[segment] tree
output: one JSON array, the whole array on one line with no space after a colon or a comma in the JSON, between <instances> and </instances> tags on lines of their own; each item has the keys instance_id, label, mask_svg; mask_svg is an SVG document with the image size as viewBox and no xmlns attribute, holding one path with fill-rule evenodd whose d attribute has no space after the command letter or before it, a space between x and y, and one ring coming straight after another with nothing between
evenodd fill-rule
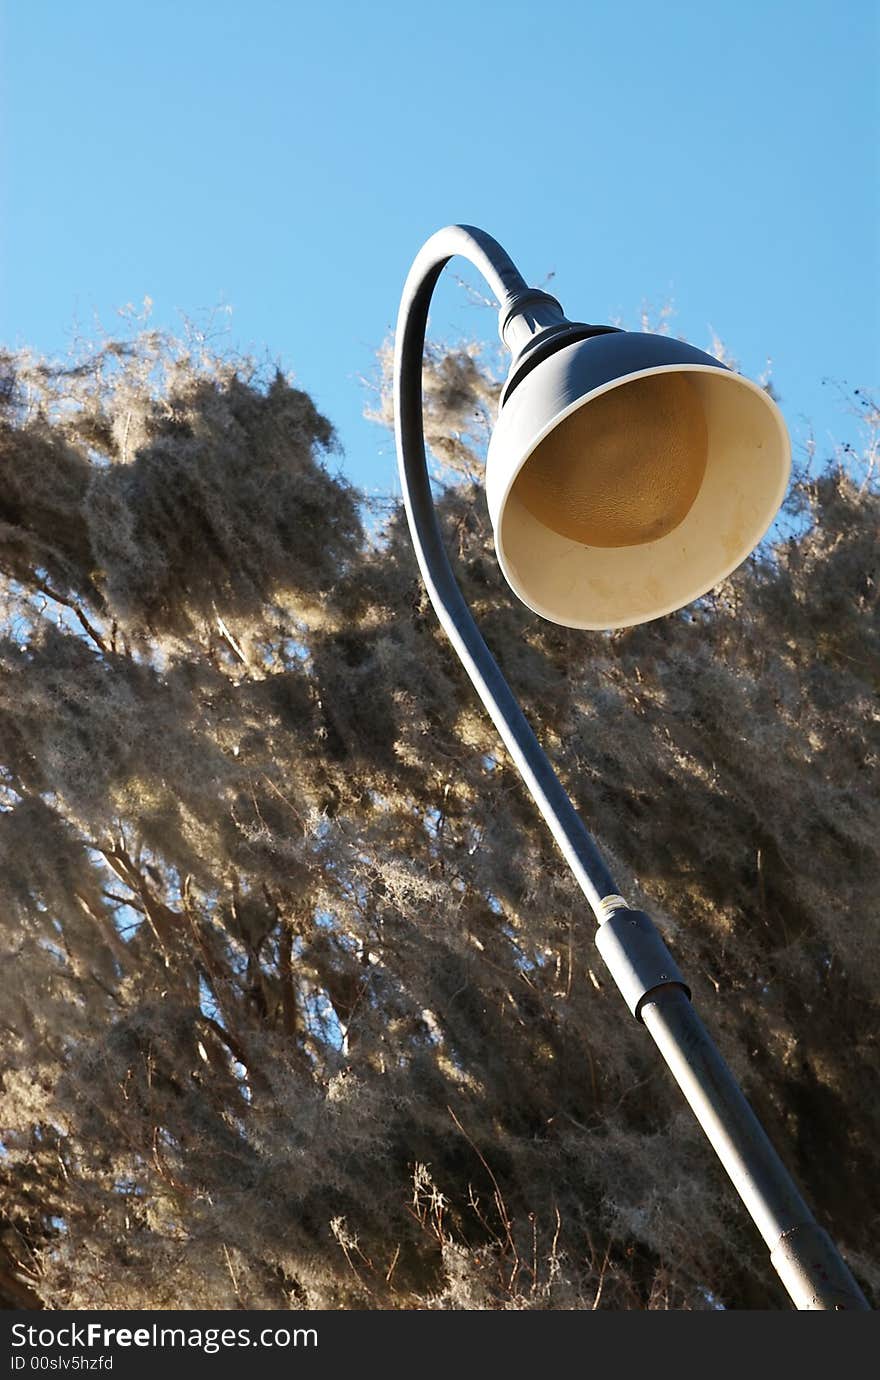
<instances>
[{"instance_id":1,"label":"tree","mask_svg":"<svg viewBox=\"0 0 880 1380\"><path fill-rule=\"evenodd\" d=\"M0 368L0 561L3 595L0 691L0 930L3 953L0 1190L0 1291L7 1306L70 1308L684 1308L785 1306L761 1244L666 1072L597 961L591 918L434 620L396 506L374 513L331 468L333 428L289 380L146 331L62 366L7 353ZM790 531L690 611L614 635L573 633L530 616L503 586L475 473L497 385L475 350L434 351L429 366L430 443L445 467L441 517L469 600L527 712L631 898L659 919L758 1114L867 1290L874 1290L880 1095L876 1041L878 847L876 487L872 475L832 464L793 487Z\"/></svg>"}]
</instances>

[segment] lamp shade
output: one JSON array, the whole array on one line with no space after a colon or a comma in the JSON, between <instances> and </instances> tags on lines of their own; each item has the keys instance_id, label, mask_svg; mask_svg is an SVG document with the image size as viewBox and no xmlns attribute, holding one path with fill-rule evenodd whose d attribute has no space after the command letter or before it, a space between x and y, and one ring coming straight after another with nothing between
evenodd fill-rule
<instances>
[{"instance_id":1,"label":"lamp shade","mask_svg":"<svg viewBox=\"0 0 880 1380\"><path fill-rule=\"evenodd\" d=\"M509 584L524 603L550 621L577 628L601 630L635 625L678 609L707 592L745 559L769 528L784 496L790 472L790 443L780 409L763 389L686 343L656 335L611 331L566 343L521 372L509 382L488 451L486 487L498 558Z\"/></svg>"}]
</instances>

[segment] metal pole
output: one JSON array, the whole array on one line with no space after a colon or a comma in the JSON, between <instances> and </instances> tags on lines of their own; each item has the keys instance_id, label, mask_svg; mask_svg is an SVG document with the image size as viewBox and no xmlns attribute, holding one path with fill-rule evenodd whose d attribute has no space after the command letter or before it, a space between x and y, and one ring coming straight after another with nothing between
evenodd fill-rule
<instances>
[{"instance_id":1,"label":"metal pole","mask_svg":"<svg viewBox=\"0 0 880 1380\"><path fill-rule=\"evenodd\" d=\"M640 1010L643 1020L771 1252L771 1261L798 1310L868 1308L866 1303L827 1233L818 1226L690 1001L681 989L667 988L653 992Z\"/></svg>"},{"instance_id":2,"label":"metal pole","mask_svg":"<svg viewBox=\"0 0 880 1380\"><path fill-rule=\"evenodd\" d=\"M828 1235L818 1226L691 1004L689 989L652 921L644 913L630 910L618 893L609 869L562 786L483 639L458 586L444 548L432 496L425 452L422 411L422 364L429 305L442 268L457 253L479 268L499 302L501 323L508 326L518 304L535 298L508 255L494 239L471 226L450 226L431 237L417 256L405 284L398 319L394 364L395 428L402 489L414 548L435 611L599 922L596 944L635 1017L646 1025L771 1251L771 1260L797 1309L868 1310L868 1304Z\"/></svg>"}]
</instances>

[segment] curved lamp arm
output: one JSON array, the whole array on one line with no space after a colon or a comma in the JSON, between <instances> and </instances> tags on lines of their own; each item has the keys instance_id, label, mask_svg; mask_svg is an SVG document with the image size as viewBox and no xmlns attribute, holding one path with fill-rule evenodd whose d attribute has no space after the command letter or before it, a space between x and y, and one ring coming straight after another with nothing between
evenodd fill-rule
<instances>
[{"instance_id":1,"label":"curved lamp arm","mask_svg":"<svg viewBox=\"0 0 880 1380\"><path fill-rule=\"evenodd\" d=\"M501 246L484 232L469 226L450 226L431 237L420 251L406 280L398 319L394 367L395 430L402 487L411 534L422 575L438 617L600 923L596 945L635 1017L645 1024L770 1250L771 1261L797 1308L808 1310L866 1310L869 1306L827 1233L816 1222L691 1003L689 990L654 924L644 913L628 910L597 847L576 812L485 643L457 585L441 537L426 463L422 411L422 363L429 304L438 278L449 258L460 253L479 269L500 302L502 335L511 346L536 333L533 326L565 330L558 302L529 287Z\"/></svg>"},{"instance_id":2,"label":"curved lamp arm","mask_svg":"<svg viewBox=\"0 0 880 1380\"><path fill-rule=\"evenodd\" d=\"M397 447L404 500L415 550L425 584L440 620L600 924L618 907L624 907L609 869L569 799L486 644L459 589L445 551L434 506L426 460L422 410L422 364L429 305L437 281L446 263L457 253L467 258L483 275L499 302L501 322L531 290L499 243L483 232L470 226L451 226L432 235L418 255L406 281L399 311L394 360L394 406Z\"/></svg>"}]
</instances>

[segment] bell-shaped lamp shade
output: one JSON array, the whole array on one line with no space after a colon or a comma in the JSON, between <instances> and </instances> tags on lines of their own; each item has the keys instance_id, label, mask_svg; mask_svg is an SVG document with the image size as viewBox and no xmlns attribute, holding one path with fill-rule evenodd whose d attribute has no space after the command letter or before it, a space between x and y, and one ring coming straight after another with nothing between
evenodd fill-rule
<instances>
[{"instance_id":1,"label":"bell-shaped lamp shade","mask_svg":"<svg viewBox=\"0 0 880 1380\"><path fill-rule=\"evenodd\" d=\"M790 444L780 409L764 390L688 344L657 335L613 332L566 344L528 370L506 394L489 448L486 484L498 558L511 588L531 609L553 622L577 628L600 630L636 625L681 608L715 586L745 559L769 528L784 496L790 472Z\"/></svg>"}]
</instances>

